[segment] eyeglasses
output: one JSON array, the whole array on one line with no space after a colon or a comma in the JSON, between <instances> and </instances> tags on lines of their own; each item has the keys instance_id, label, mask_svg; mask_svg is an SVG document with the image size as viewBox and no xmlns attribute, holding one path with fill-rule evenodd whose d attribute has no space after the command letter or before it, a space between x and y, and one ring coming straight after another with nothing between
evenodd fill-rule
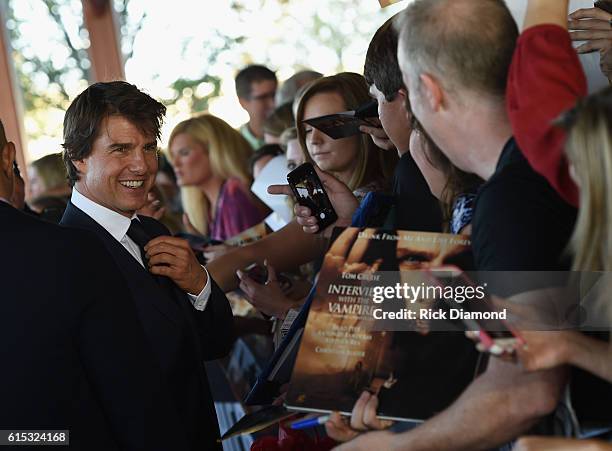
<instances>
[{"instance_id":1,"label":"eyeglasses","mask_svg":"<svg viewBox=\"0 0 612 451\"><path fill-rule=\"evenodd\" d=\"M13 164L13 171L15 176L20 177L21 177L20 171L16 161L14 161Z\"/></svg>"}]
</instances>

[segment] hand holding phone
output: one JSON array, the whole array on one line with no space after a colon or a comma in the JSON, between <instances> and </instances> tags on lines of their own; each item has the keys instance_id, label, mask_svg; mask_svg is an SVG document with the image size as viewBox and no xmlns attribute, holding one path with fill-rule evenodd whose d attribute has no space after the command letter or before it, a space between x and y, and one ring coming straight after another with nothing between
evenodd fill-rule
<instances>
[{"instance_id":1,"label":"hand holding phone","mask_svg":"<svg viewBox=\"0 0 612 451\"><path fill-rule=\"evenodd\" d=\"M257 263L253 263L244 269L244 273L250 278L257 283L261 285L265 285L270 278L270 274L267 265L261 265ZM278 274L274 273L272 278L277 281L283 293L288 294L291 290L293 284L290 279L286 276L282 274Z\"/></svg>"},{"instance_id":2,"label":"hand holding phone","mask_svg":"<svg viewBox=\"0 0 612 451\"><path fill-rule=\"evenodd\" d=\"M287 292L291 290L292 282L285 276L281 275L277 275L272 266L264 265L253 263L242 270L236 271L240 281L239 287L249 302L263 314L267 317L271 317L284 318L288 310L295 307L295 301L287 297Z\"/></svg>"},{"instance_id":3,"label":"hand holding phone","mask_svg":"<svg viewBox=\"0 0 612 451\"><path fill-rule=\"evenodd\" d=\"M333 224L345 226L350 225L352 216L359 204L357 199L346 185L332 175L319 170L309 163L305 163L287 175L289 185L299 205L295 209L297 222L302 226L304 231L308 233L319 233Z\"/></svg>"},{"instance_id":4,"label":"hand holding phone","mask_svg":"<svg viewBox=\"0 0 612 451\"><path fill-rule=\"evenodd\" d=\"M461 319L468 332L468 337L478 342L478 349L483 352L488 352L497 356L505 356L514 354L517 347L524 345L524 340L518 331L503 319L479 319L478 314L496 312L493 301L486 292L483 298L466 301L453 307L462 308L468 315L463 315ZM444 266L428 270L431 280L443 287L476 287L475 283L461 270L454 266ZM442 301L438 305L444 309L451 309L451 304L447 301ZM474 314L473 318L469 314Z\"/></svg>"}]
</instances>

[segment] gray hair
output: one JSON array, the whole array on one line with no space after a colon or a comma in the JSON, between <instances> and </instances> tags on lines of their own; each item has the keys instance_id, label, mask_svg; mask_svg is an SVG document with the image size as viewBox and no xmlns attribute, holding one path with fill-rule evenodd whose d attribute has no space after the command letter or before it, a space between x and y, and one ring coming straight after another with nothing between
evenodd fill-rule
<instances>
[{"instance_id":1,"label":"gray hair","mask_svg":"<svg viewBox=\"0 0 612 451\"><path fill-rule=\"evenodd\" d=\"M296 73L285 81L277 91L275 101L276 105L280 106L286 103L293 102L297 95L298 90L306 84L319 78L323 77L323 74L312 70L303 70Z\"/></svg>"},{"instance_id":2,"label":"gray hair","mask_svg":"<svg viewBox=\"0 0 612 451\"><path fill-rule=\"evenodd\" d=\"M446 89L462 88L494 96L503 96L505 92L507 77L518 34L517 25L503 0L416 0L401 13L395 24L399 34L399 48L411 65L411 76L416 77L423 73L433 74Z\"/></svg>"}]
</instances>

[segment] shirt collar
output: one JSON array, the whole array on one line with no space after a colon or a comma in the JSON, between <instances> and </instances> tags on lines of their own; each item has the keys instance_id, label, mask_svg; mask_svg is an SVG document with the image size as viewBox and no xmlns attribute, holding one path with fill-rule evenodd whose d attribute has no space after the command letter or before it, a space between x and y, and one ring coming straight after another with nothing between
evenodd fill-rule
<instances>
[{"instance_id":1,"label":"shirt collar","mask_svg":"<svg viewBox=\"0 0 612 451\"><path fill-rule=\"evenodd\" d=\"M84 212L105 229L119 242L123 240L131 224L131 219L137 217L135 213L132 218L128 218L93 201L79 193L75 186L72 191L71 200L72 204Z\"/></svg>"},{"instance_id":2,"label":"shirt collar","mask_svg":"<svg viewBox=\"0 0 612 451\"><path fill-rule=\"evenodd\" d=\"M4 202L10 205L12 205L10 201L2 197L0 197L0 202Z\"/></svg>"}]
</instances>

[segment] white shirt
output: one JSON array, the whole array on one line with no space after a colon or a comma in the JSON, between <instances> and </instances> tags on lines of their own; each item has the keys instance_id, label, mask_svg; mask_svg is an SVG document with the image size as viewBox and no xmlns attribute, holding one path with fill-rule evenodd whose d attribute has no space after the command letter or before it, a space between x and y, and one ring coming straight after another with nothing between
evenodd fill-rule
<instances>
[{"instance_id":1,"label":"white shirt","mask_svg":"<svg viewBox=\"0 0 612 451\"><path fill-rule=\"evenodd\" d=\"M141 256L140 248L127 234L132 219L137 218L135 213L132 218L128 218L118 213L96 203L78 192L76 188L72 189L71 202L111 234L130 254L144 268L145 266ZM203 267L207 275L207 281L205 287L197 296L191 293L187 293L194 307L198 310L204 310L208 302L211 291L210 277L205 267Z\"/></svg>"}]
</instances>

